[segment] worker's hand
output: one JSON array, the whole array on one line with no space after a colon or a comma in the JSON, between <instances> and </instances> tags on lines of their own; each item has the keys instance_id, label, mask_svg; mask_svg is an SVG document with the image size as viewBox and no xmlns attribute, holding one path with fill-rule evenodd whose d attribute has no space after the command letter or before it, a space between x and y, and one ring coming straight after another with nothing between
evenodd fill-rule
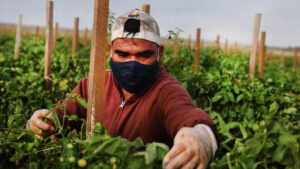
<instances>
[{"instance_id":1,"label":"worker's hand","mask_svg":"<svg viewBox=\"0 0 300 169\"><path fill-rule=\"evenodd\" d=\"M48 131L46 130L54 131L55 129L53 125L53 121L54 121L52 114L52 112L50 112L47 116L47 114L49 110L45 109L41 109L34 112L34 113L28 122L27 130L28 129L34 131L36 136L37 136L39 139L42 134L42 131ZM45 122L44 121L45 118L51 120L51 121L47 123Z\"/></svg>"},{"instance_id":2,"label":"worker's hand","mask_svg":"<svg viewBox=\"0 0 300 169\"><path fill-rule=\"evenodd\" d=\"M167 154L164 159L163 163L167 169L176 169L181 167L181 169L195 169L193 168L201 169L205 169L209 162L210 158L212 158L217 148L216 140L211 130L207 125L200 124L192 128L185 127L179 130L174 139L174 144L170 151Z\"/></svg>"}]
</instances>

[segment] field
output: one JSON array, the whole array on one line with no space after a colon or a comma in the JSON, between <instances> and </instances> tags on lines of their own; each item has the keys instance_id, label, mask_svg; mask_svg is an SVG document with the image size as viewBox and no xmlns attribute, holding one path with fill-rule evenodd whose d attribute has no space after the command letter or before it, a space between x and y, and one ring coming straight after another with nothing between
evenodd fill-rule
<instances>
[{"instance_id":1,"label":"field","mask_svg":"<svg viewBox=\"0 0 300 169\"><path fill-rule=\"evenodd\" d=\"M249 80L249 56L240 52L230 54L218 49L208 46L201 51L199 59L199 69L194 71L194 48L182 44L177 55L173 55L172 46L166 46L162 65L174 76L178 79L190 94L195 104L206 111L214 119L220 135L221 143L215 157L210 164L210 168L247 168L251 169L260 168L300 168L300 153L299 149L300 135L300 70L299 65L295 73L292 69L292 57L285 57L285 67L280 66L280 60L275 58L271 64L266 58L264 76ZM98 123L95 136L85 137L85 124L80 132L73 131L64 127L56 118L55 125L57 129L57 133L45 133L42 139L35 138L34 133L23 129L27 121L35 110L43 108L52 109L58 101L67 97L72 97L85 105L85 101L70 93L80 79L88 75L89 69L90 43L84 50L82 42L79 43L77 53L71 56L71 39L66 44L63 36L57 39L56 48L52 56L52 63L51 86L50 90L45 90L44 65L44 40L41 36L36 42L34 35L22 36L19 60L14 60L14 52L15 36L9 33L0 36L0 94L1 98L0 111L0 168L54 168L161 168L161 162L168 149L166 145L158 143L147 144L145 148L140 138L132 143L119 137L113 138L108 135L102 125ZM73 120L86 120L71 116ZM217 59L214 58L217 52ZM107 68L109 69L108 59Z\"/></svg>"}]
</instances>

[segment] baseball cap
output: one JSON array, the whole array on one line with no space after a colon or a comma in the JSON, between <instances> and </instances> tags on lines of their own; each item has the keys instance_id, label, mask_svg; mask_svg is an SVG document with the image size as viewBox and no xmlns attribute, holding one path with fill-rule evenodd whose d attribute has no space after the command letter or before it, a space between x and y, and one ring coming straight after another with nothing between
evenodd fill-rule
<instances>
[{"instance_id":1,"label":"baseball cap","mask_svg":"<svg viewBox=\"0 0 300 169\"><path fill-rule=\"evenodd\" d=\"M111 41L112 41L118 38L135 38L147 40L155 43L159 45L160 43L160 33L158 25L154 18L148 14L143 11L138 9L135 9L118 17L112 27L111 34Z\"/></svg>"}]
</instances>

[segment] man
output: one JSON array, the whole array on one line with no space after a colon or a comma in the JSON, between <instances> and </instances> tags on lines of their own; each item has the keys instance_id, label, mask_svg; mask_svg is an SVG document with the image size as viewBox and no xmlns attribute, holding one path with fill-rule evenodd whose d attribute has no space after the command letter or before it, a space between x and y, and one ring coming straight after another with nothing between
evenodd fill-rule
<instances>
[{"instance_id":1,"label":"man","mask_svg":"<svg viewBox=\"0 0 300 169\"><path fill-rule=\"evenodd\" d=\"M158 44L160 37L159 28L154 18L140 10L134 10L117 18L112 30L112 44L109 45L111 70L106 71L105 96L105 104L103 115L103 123L109 133L113 136L121 136L131 141L140 136L146 144L154 141L165 143L172 147L165 157L163 162L167 169L178 168L197 168L202 169L206 167L213 156L217 148L217 143L216 139L217 131L211 118L202 110L195 106L186 90L160 65L164 48ZM44 123L43 118L53 120L52 114L46 116L47 110L37 110L28 122L28 128L40 131L36 133L39 138L43 130L54 130L54 126ZM67 105L66 109L67 115L75 114L81 118L86 118L86 110L76 102L71 99L59 101L59 105L63 103ZM88 88L88 78L83 78L79 83L74 90L82 97L87 100ZM66 118L65 123L74 128L79 129L81 124L77 122L70 121ZM59 110L55 110L61 119L65 112Z\"/></svg>"}]
</instances>

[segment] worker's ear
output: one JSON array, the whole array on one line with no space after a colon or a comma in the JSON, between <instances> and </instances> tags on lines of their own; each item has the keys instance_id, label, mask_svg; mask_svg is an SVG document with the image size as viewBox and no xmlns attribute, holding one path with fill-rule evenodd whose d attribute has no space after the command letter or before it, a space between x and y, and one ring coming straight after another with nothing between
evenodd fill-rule
<instances>
[{"instance_id":1,"label":"worker's ear","mask_svg":"<svg viewBox=\"0 0 300 169\"><path fill-rule=\"evenodd\" d=\"M161 64L163 59L164 46L162 45L160 45L159 48L159 64Z\"/></svg>"}]
</instances>

